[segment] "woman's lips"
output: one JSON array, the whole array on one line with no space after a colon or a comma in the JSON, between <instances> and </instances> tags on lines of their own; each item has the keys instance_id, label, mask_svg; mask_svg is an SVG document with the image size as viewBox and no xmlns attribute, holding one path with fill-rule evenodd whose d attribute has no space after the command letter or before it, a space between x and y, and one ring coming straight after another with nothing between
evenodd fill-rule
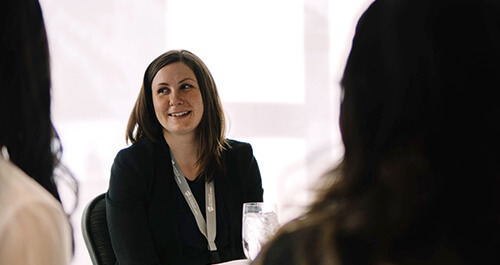
<instances>
[{"instance_id":1,"label":"woman's lips","mask_svg":"<svg viewBox=\"0 0 500 265\"><path fill-rule=\"evenodd\" d=\"M192 111L182 111L184 112L179 112L167 114L170 116L173 117L181 117L189 114Z\"/></svg>"}]
</instances>

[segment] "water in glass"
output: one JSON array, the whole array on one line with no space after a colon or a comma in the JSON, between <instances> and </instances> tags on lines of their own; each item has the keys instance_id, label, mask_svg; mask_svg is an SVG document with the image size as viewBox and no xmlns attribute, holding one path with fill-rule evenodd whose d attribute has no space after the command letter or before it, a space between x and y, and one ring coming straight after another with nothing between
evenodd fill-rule
<instances>
[{"instance_id":1,"label":"water in glass","mask_svg":"<svg viewBox=\"0 0 500 265\"><path fill-rule=\"evenodd\" d=\"M243 247L247 258L253 260L256 258L260 251L263 244L273 236L279 227L278 219L274 204L258 203L245 203L243 207L243 225L242 229Z\"/></svg>"}]
</instances>

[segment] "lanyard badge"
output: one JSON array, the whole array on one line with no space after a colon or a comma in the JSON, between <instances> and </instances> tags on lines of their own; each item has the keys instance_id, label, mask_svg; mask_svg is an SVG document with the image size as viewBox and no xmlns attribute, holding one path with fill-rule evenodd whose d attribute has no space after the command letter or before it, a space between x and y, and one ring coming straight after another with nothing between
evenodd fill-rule
<instances>
[{"instance_id":1,"label":"lanyard badge","mask_svg":"<svg viewBox=\"0 0 500 265\"><path fill-rule=\"evenodd\" d=\"M205 180L205 202L207 222L206 223L198 204L182 172L175 159L171 150L169 149L174 173L174 178L190 209L194 216L200 232L204 235L208 242L208 247L211 253L212 261L214 263L219 262L219 259L215 242L216 232L216 213L215 198L214 181L206 182Z\"/></svg>"}]
</instances>

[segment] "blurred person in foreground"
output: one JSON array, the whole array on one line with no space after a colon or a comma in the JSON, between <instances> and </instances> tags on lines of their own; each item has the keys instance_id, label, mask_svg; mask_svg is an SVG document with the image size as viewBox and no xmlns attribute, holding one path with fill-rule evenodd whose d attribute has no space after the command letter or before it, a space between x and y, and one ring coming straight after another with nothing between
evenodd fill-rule
<instances>
[{"instance_id":1,"label":"blurred person in foreground","mask_svg":"<svg viewBox=\"0 0 500 265\"><path fill-rule=\"evenodd\" d=\"M204 265L244 258L242 246L242 207L244 202L263 201L263 192L260 172L250 144L225 138L225 121L222 106L213 77L200 58L187 50L171 50L157 57L146 69L142 87L128 123L127 138L133 145L118 152L112 167L110 183L106 198L106 207L112 244L119 265L168 264Z\"/></svg>"},{"instance_id":2,"label":"blurred person in foreground","mask_svg":"<svg viewBox=\"0 0 500 265\"><path fill-rule=\"evenodd\" d=\"M63 210L54 178L54 170L59 164L61 150L59 140L52 124L50 110L50 74L48 45L41 10L38 2L34 0L3 0L0 4L0 144L1 151L0 160L0 264L19 265L69 265L72 257L72 234L69 220Z\"/></svg>"},{"instance_id":3,"label":"blurred person in foreground","mask_svg":"<svg viewBox=\"0 0 500 265\"><path fill-rule=\"evenodd\" d=\"M253 264L469 264L500 264L500 196L500 107L498 93L500 85L500 12L498 1L474 0L377 0L368 8L359 21L342 81L342 96L340 122L345 152L342 162L323 177L327 188L321 189L318 197L303 216L285 226L265 248Z\"/></svg>"}]
</instances>

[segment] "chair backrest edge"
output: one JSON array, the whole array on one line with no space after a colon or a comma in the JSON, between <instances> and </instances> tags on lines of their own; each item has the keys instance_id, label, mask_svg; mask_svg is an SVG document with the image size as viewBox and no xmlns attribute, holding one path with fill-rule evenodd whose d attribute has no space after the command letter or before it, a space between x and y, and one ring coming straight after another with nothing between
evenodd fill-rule
<instances>
[{"instance_id":1,"label":"chair backrest edge","mask_svg":"<svg viewBox=\"0 0 500 265\"><path fill-rule=\"evenodd\" d=\"M93 244L92 239L90 235L89 226L90 215L93 209L98 202L105 199L105 193L101 193L103 194L98 195L87 204L82 214L81 227L84 240L92 262L92 264L97 265L101 265L98 259L98 253L95 252L95 247Z\"/></svg>"}]
</instances>

